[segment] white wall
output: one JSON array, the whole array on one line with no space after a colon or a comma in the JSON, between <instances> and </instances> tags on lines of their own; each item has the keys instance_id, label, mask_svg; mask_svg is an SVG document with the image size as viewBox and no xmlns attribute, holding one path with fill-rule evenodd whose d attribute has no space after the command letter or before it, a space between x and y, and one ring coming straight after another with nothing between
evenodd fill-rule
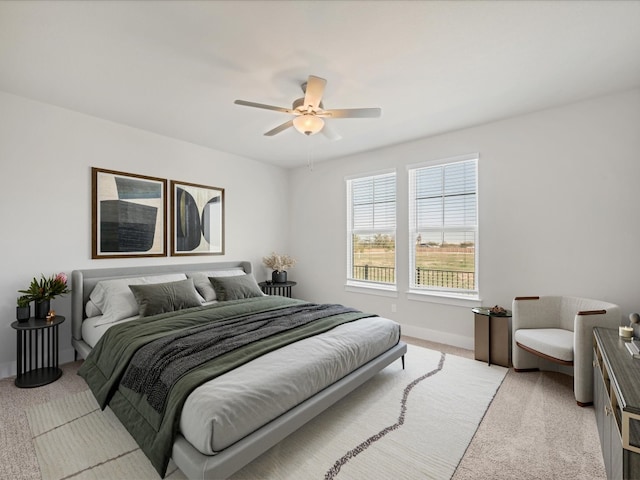
<instances>
[{"instance_id":1,"label":"white wall","mask_svg":"<svg viewBox=\"0 0 640 480\"><path fill-rule=\"evenodd\" d=\"M471 348L473 344L473 316L468 306L454 306L408 300L407 175L405 165L479 151L480 293L484 304L510 306L513 296L555 294L578 295L611 301L620 305L626 319L629 312L640 311L640 89L526 115L375 151L317 164L312 172L303 167L293 171L290 184L293 209L291 219L291 252L299 261L291 277L300 281L295 293L308 300L344 303L397 320L402 324L404 333ZM344 176L396 167L398 184L398 298L390 298L345 291L346 259L345 233L346 217ZM396 304L397 312L392 312L391 304Z\"/></svg>"},{"instance_id":2,"label":"white wall","mask_svg":"<svg viewBox=\"0 0 640 480\"><path fill-rule=\"evenodd\" d=\"M289 175L286 170L248 159L216 151L0 92L0 223L2 227L0 238L1 265L0 272L0 310L3 320L0 324L0 378L15 374L15 331L9 326L15 319L15 303L18 289L26 288L32 277L77 269L174 263L190 263L206 260L251 260L260 281L268 274L260 262L263 255L288 248L287 185ZM226 255L212 257L181 257L91 260L91 191L90 170L91 166L225 188L226 210ZM52 308L68 319L60 328L61 363L74 358L70 342L70 295L52 300ZM268 195L268 208L258 200ZM283 189L272 189L271 185L285 185Z\"/></svg>"},{"instance_id":3,"label":"white wall","mask_svg":"<svg viewBox=\"0 0 640 480\"><path fill-rule=\"evenodd\" d=\"M312 172L305 167L289 171L0 92L0 206L2 267L0 274L0 311L5 319L0 324L0 377L15 374L15 333L9 324L14 321L17 290L26 287L31 277L82 268L198 262L202 257L106 260L91 260L90 170L92 166L226 188L226 256L205 259L251 259L259 280L267 277L260 258L274 250L292 254L299 260L288 276L297 281L296 296L314 301L343 303L390 317L402 323L404 333L471 348L473 344L473 320L469 308L408 300L406 164L479 151L480 261L480 291L485 305L509 305L515 295L570 294L589 296L618 303L625 315L640 310L640 240L640 157L640 89L527 115L333 161L316 163ZM392 167L398 171L398 297L392 298L348 292L344 289L346 259L345 236L346 214L344 176ZM61 362L72 360L69 320L61 328ZM53 300L55 311L70 318L70 296ZM270 187L276 184L290 187L276 190ZM268 208L259 200L269 198Z\"/></svg>"}]
</instances>

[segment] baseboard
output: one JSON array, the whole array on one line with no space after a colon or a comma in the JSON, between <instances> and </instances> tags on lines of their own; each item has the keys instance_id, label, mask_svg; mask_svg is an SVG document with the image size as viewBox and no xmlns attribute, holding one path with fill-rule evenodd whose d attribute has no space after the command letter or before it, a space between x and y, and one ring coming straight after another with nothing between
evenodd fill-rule
<instances>
[{"instance_id":1,"label":"baseboard","mask_svg":"<svg viewBox=\"0 0 640 480\"><path fill-rule=\"evenodd\" d=\"M16 362L14 361L12 362L8 362L0 364L0 379L9 377L17 375L16 374Z\"/></svg>"},{"instance_id":2,"label":"baseboard","mask_svg":"<svg viewBox=\"0 0 640 480\"><path fill-rule=\"evenodd\" d=\"M401 333L408 336L462 348L472 350L474 349L474 338L461 335L434 330L409 325L401 324Z\"/></svg>"},{"instance_id":3,"label":"baseboard","mask_svg":"<svg viewBox=\"0 0 640 480\"><path fill-rule=\"evenodd\" d=\"M425 328L408 325L401 325L402 334L408 336L471 350L474 350L474 338ZM16 361L13 361L0 364L0 378L12 377L16 375ZM64 364L74 361L74 349L71 347L64 350L60 350L59 355L59 363Z\"/></svg>"},{"instance_id":4,"label":"baseboard","mask_svg":"<svg viewBox=\"0 0 640 480\"><path fill-rule=\"evenodd\" d=\"M10 377L16 376L17 372L17 363L15 360L11 362L7 362L0 364L0 379ZM74 361L74 350L72 347L59 351L59 363L60 365Z\"/></svg>"}]
</instances>

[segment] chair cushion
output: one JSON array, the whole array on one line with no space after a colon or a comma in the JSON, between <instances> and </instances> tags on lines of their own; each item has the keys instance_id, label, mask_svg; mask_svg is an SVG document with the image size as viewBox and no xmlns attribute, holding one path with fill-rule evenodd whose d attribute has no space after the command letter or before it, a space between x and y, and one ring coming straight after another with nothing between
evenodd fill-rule
<instances>
[{"instance_id":1,"label":"chair cushion","mask_svg":"<svg viewBox=\"0 0 640 480\"><path fill-rule=\"evenodd\" d=\"M516 331L514 337L515 341L532 349L549 356L557 359L572 362L573 360L573 344L574 334L572 331L561 329L550 329L520 329Z\"/></svg>"}]
</instances>

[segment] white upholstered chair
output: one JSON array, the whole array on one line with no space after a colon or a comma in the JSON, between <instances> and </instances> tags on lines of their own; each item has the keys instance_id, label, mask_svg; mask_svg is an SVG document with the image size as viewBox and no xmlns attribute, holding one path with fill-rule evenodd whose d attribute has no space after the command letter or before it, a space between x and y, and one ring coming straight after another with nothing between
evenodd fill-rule
<instances>
[{"instance_id":1,"label":"white upholstered chair","mask_svg":"<svg viewBox=\"0 0 640 480\"><path fill-rule=\"evenodd\" d=\"M601 301L576 297L558 296L543 296L541 297L515 297L512 307L512 329L513 333L512 352L512 360L515 371L521 371L545 369L541 358L562 365L573 367L574 385L574 394L577 402L581 407L593 403L593 347L592 328L597 326L617 329L621 322L621 313L617 305Z\"/></svg>"}]
</instances>

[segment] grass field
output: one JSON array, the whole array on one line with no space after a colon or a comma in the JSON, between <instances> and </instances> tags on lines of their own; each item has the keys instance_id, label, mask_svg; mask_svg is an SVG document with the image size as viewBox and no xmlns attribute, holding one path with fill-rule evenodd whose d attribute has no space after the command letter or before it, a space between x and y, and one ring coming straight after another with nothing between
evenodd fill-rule
<instances>
[{"instance_id":1,"label":"grass field","mask_svg":"<svg viewBox=\"0 0 640 480\"><path fill-rule=\"evenodd\" d=\"M437 248L433 248L418 246L416 253L416 266L436 270L450 270L466 272L473 272L475 268L475 250L472 248L459 248L455 247ZM384 267L393 267L395 264L395 252L373 248L358 252L354 256L354 265L366 265Z\"/></svg>"},{"instance_id":2,"label":"grass field","mask_svg":"<svg viewBox=\"0 0 640 480\"><path fill-rule=\"evenodd\" d=\"M466 272L473 272L475 269L475 248L469 248L448 247L444 248L433 248L418 246L416 249L416 266L437 270L450 270Z\"/></svg>"},{"instance_id":3,"label":"grass field","mask_svg":"<svg viewBox=\"0 0 640 480\"><path fill-rule=\"evenodd\" d=\"M416 246L416 269L420 271L416 280L419 285L453 288L474 289L473 273L475 269L475 249L455 247L436 248L423 246ZM369 266L366 279L376 281L395 282L395 252L379 248L368 248L354 254L354 277L364 279L363 269L355 267Z\"/></svg>"}]
</instances>

